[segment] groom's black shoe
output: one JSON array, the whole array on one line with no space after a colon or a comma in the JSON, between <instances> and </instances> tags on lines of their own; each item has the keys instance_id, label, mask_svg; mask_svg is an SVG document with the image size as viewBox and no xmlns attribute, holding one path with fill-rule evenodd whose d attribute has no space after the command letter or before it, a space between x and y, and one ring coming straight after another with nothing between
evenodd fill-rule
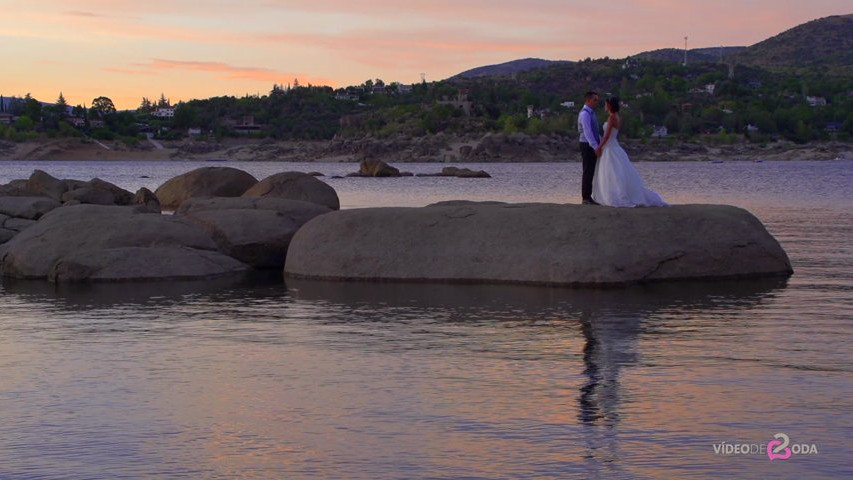
<instances>
[{"instance_id":1,"label":"groom's black shoe","mask_svg":"<svg viewBox=\"0 0 853 480\"><path fill-rule=\"evenodd\" d=\"M583 199L582 204L585 205L601 205L598 203L591 199Z\"/></svg>"}]
</instances>

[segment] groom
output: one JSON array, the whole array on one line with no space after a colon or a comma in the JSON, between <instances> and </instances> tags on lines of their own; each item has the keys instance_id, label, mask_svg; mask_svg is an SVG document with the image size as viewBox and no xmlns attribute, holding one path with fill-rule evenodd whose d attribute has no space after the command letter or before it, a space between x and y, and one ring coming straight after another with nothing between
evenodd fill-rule
<instances>
[{"instance_id":1,"label":"groom","mask_svg":"<svg viewBox=\"0 0 853 480\"><path fill-rule=\"evenodd\" d=\"M599 132L597 127L598 123L596 117L595 110L599 101L599 96L595 91L590 91L585 94L585 104L578 116L578 124L580 148L582 159L582 204L589 205L595 205L599 204L592 199L592 187L597 158L596 152L600 142Z\"/></svg>"}]
</instances>

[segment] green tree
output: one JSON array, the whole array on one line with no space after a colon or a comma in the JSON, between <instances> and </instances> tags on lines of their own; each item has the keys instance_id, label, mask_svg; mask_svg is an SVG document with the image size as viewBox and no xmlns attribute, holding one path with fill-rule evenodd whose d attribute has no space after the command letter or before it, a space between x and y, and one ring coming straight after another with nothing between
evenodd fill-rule
<instances>
[{"instance_id":1,"label":"green tree","mask_svg":"<svg viewBox=\"0 0 853 480\"><path fill-rule=\"evenodd\" d=\"M96 115L100 118L104 118L107 116L116 112L116 109L111 99L105 96L101 96L93 99L90 109L91 112Z\"/></svg>"},{"instance_id":2,"label":"green tree","mask_svg":"<svg viewBox=\"0 0 853 480\"><path fill-rule=\"evenodd\" d=\"M26 131L33 130L35 123L29 116L24 115L17 118L15 122L15 128L20 131Z\"/></svg>"},{"instance_id":3,"label":"green tree","mask_svg":"<svg viewBox=\"0 0 853 480\"><path fill-rule=\"evenodd\" d=\"M176 128L185 129L192 127L199 127L199 113L196 107L187 103L180 103L176 108L173 121Z\"/></svg>"},{"instance_id":4,"label":"green tree","mask_svg":"<svg viewBox=\"0 0 853 480\"><path fill-rule=\"evenodd\" d=\"M41 103L35 99L31 97L30 93L26 93L24 100L24 115L25 115L35 122L40 122L42 115L42 110L43 108Z\"/></svg>"},{"instance_id":5,"label":"green tree","mask_svg":"<svg viewBox=\"0 0 853 480\"><path fill-rule=\"evenodd\" d=\"M154 105L147 97L143 97L141 101L140 105L137 110L140 113L149 113L154 110Z\"/></svg>"},{"instance_id":6,"label":"green tree","mask_svg":"<svg viewBox=\"0 0 853 480\"><path fill-rule=\"evenodd\" d=\"M168 108L171 106L170 103L169 98L168 100L162 92L161 96L157 103L157 108Z\"/></svg>"},{"instance_id":7,"label":"green tree","mask_svg":"<svg viewBox=\"0 0 853 480\"><path fill-rule=\"evenodd\" d=\"M68 104L61 91L57 100L55 104L55 108L58 113L64 117L67 112Z\"/></svg>"}]
</instances>

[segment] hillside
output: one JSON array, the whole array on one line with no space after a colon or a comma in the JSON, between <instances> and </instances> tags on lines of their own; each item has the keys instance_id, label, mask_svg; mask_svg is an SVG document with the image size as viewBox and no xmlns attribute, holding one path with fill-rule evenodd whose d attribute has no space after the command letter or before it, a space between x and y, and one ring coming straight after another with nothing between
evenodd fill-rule
<instances>
[{"instance_id":1,"label":"hillside","mask_svg":"<svg viewBox=\"0 0 853 480\"><path fill-rule=\"evenodd\" d=\"M734 57L737 63L772 69L812 69L816 67L824 67L836 73L847 74L853 73L853 14L839 16L832 16L819 19L800 25L754 45L739 53Z\"/></svg>"},{"instance_id":2,"label":"hillside","mask_svg":"<svg viewBox=\"0 0 853 480\"><path fill-rule=\"evenodd\" d=\"M455 75L450 79L461 78L470 78L490 76L507 76L553 65L572 63L569 61L556 61L532 58L526 58L499 64L478 67Z\"/></svg>"},{"instance_id":3,"label":"hillside","mask_svg":"<svg viewBox=\"0 0 853 480\"><path fill-rule=\"evenodd\" d=\"M688 50L688 62L714 62L719 61L721 54L724 59L730 56L746 49L746 47L735 46L733 47L712 47L692 49ZM684 57L684 53L683 49L668 48L642 52L632 57L644 60L648 60L678 62L683 62Z\"/></svg>"}]
</instances>

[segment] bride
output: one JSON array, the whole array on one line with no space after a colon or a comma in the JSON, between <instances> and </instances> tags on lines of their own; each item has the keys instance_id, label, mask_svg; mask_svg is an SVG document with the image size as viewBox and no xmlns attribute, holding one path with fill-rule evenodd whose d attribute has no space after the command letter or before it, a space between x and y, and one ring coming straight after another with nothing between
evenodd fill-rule
<instances>
[{"instance_id":1,"label":"bride","mask_svg":"<svg viewBox=\"0 0 853 480\"><path fill-rule=\"evenodd\" d=\"M624 149L618 143L618 133L621 126L621 119L619 115L620 103L618 97L611 97L605 103L605 107L609 115L605 128L605 134L596 152L599 157L594 173L592 197L594 201L602 205L617 207L662 206L668 205L659 194L646 188L639 174L633 165Z\"/></svg>"}]
</instances>

